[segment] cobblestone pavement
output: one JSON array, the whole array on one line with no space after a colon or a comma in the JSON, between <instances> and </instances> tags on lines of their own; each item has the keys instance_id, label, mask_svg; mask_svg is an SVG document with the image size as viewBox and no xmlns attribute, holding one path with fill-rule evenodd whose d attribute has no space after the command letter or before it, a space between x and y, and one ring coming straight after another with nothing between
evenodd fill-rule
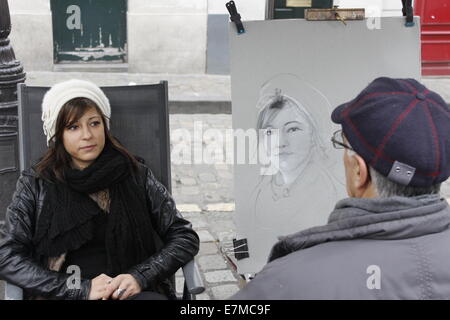
<instances>
[{"instance_id":1,"label":"cobblestone pavement","mask_svg":"<svg viewBox=\"0 0 450 320\"><path fill-rule=\"evenodd\" d=\"M200 252L196 259L203 275L206 287L206 292L198 296L198 299L225 299L237 291L241 283L240 277L236 272L234 266L221 249L228 246L235 232L235 225L233 221L234 211L233 182L233 166L225 164L204 164L192 165L172 163L172 193L182 214L192 222L195 229L199 234L201 241ZM232 128L231 115L220 114L216 115L206 114L187 115L183 114L172 114L170 118L170 124L172 141L171 146L173 152L173 146L176 142L177 130L185 128L184 138L191 136L194 140L194 122L201 123L204 132L211 128L218 128L223 132ZM442 192L443 196L450 200L450 180L443 184ZM204 149L212 142L207 139L202 142L200 137L195 137L195 142L201 142ZM183 281L181 271L177 275L177 288L182 288ZM195 148L192 143L191 149Z\"/></svg>"},{"instance_id":2,"label":"cobblestone pavement","mask_svg":"<svg viewBox=\"0 0 450 320\"><path fill-rule=\"evenodd\" d=\"M202 127L202 132L207 132L208 129L219 129L221 132L231 128L231 115L220 114L216 115L206 114L189 115L185 114L171 114L170 120L172 159L172 193L178 208L186 218L192 222L194 229L198 232L201 241L200 252L196 258L207 290L196 298L201 299L225 299L239 290L240 277L236 272L236 268L223 252L225 248L233 237L235 230L233 219L234 211L233 182L233 169L232 165L214 163L215 164L175 164L176 160L175 151L173 147L179 140L177 130L182 130L183 141L189 140L189 135L192 141L188 146L191 150L191 162L194 158L195 148L206 148L211 141L207 139L203 140L199 134L194 137L194 125ZM183 283L182 272L177 272L177 291L181 293Z\"/></svg>"},{"instance_id":3,"label":"cobblestone pavement","mask_svg":"<svg viewBox=\"0 0 450 320\"><path fill-rule=\"evenodd\" d=\"M79 78L93 81L99 85L105 86L114 85L124 85L130 83L140 84L157 83L162 80L167 80L169 84L169 101L231 101L231 79L229 75L188 74L158 74L124 73L84 72L55 72L27 71L27 85L49 86L61 81L73 78ZM450 101L450 77L424 77L422 81L424 85L440 94L448 104Z\"/></svg>"},{"instance_id":4,"label":"cobblestone pavement","mask_svg":"<svg viewBox=\"0 0 450 320\"><path fill-rule=\"evenodd\" d=\"M231 101L230 76L224 75L192 74L171 74L127 73L81 72L54 72L28 71L26 75L27 79L26 81L27 85L40 86L50 86L58 82L74 78L89 80L101 86L109 86L133 84L147 84L158 83L162 80L167 80L169 89L169 101Z\"/></svg>"}]
</instances>

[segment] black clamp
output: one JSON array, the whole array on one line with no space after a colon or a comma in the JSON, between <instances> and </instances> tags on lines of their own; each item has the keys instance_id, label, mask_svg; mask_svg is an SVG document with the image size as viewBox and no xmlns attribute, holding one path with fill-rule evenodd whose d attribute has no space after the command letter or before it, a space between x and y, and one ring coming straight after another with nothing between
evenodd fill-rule
<instances>
[{"instance_id":1,"label":"black clamp","mask_svg":"<svg viewBox=\"0 0 450 320\"><path fill-rule=\"evenodd\" d=\"M411 27L415 25L413 18L414 17L414 13L412 4L412 0L402 0L402 4L403 6L402 10L403 16L406 16L406 21L405 26L407 27Z\"/></svg>"},{"instance_id":2,"label":"black clamp","mask_svg":"<svg viewBox=\"0 0 450 320\"><path fill-rule=\"evenodd\" d=\"M239 260L250 257L249 256L247 239L245 238L237 240L238 239L233 239L233 249L235 258L238 260Z\"/></svg>"},{"instance_id":3,"label":"black clamp","mask_svg":"<svg viewBox=\"0 0 450 320\"><path fill-rule=\"evenodd\" d=\"M230 20L235 23L237 29L237 33L240 34L245 33L245 30L241 20L241 16L240 15L237 11L234 1L230 1L226 3L226 8L228 9L230 16Z\"/></svg>"}]
</instances>

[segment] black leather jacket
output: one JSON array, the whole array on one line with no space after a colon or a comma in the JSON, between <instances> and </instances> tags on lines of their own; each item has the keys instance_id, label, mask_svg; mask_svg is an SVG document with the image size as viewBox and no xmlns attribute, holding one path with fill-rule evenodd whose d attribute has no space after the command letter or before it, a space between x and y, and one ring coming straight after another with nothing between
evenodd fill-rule
<instances>
[{"instance_id":1,"label":"black leather jacket","mask_svg":"<svg viewBox=\"0 0 450 320\"><path fill-rule=\"evenodd\" d=\"M87 299L90 291L90 279L81 279L81 289L73 289L66 284L71 274L49 270L44 261L36 261L32 240L41 211L46 193L46 186L49 182L37 177L34 171L31 169L23 171L18 181L15 193L6 213L6 233L4 238L0 240L0 278L18 286L24 289L26 294L34 296L41 296L53 299ZM164 279L171 277L178 269L191 260L197 254L199 247L199 239L189 222L180 215L171 196L163 185L157 181L150 170L144 165L140 165L140 175L145 185L152 223L164 244L159 252L127 272L135 277L143 290Z\"/></svg>"}]
</instances>

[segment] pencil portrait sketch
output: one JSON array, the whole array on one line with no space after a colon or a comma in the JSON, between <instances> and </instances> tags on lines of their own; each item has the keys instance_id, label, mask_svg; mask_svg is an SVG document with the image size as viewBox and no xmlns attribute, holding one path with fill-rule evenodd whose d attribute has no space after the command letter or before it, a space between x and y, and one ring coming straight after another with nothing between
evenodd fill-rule
<instances>
[{"instance_id":1,"label":"pencil portrait sketch","mask_svg":"<svg viewBox=\"0 0 450 320\"><path fill-rule=\"evenodd\" d=\"M331 146L328 135L331 136L331 122L328 115L331 108L327 99L317 90L293 74L280 74L271 78L262 86L257 104L258 114L256 124L259 152L271 159L270 164L276 163L275 169L271 165L269 173L262 170L249 202L253 223L253 228L248 240L253 250L253 258L262 261L266 259L273 244L277 241L277 237L295 232L303 228L325 224L326 219L334 204L342 194L338 193L342 188L342 184L333 174L333 167L337 159L330 157L329 150Z\"/></svg>"},{"instance_id":2,"label":"pencil portrait sketch","mask_svg":"<svg viewBox=\"0 0 450 320\"><path fill-rule=\"evenodd\" d=\"M343 163L343 150L334 148L330 138L341 127L331 121L331 113L337 106L351 100L376 77L409 78L420 79L420 23L410 28L404 28L404 17L380 17L383 28L375 30L367 28L366 20L353 21L345 26L341 23L320 22L312 23L303 19L281 19L246 22L246 33L238 35L235 28L229 28L230 48L232 115L232 128L240 134L235 147L237 155L241 156L244 143L241 137L248 132L246 139L246 155L250 160L245 163L238 162L233 166L236 234L233 239L242 241L230 245L234 250L237 269L249 279L265 265L271 249L279 238L313 227L326 224L329 216L338 201L347 197L345 169Z\"/></svg>"}]
</instances>

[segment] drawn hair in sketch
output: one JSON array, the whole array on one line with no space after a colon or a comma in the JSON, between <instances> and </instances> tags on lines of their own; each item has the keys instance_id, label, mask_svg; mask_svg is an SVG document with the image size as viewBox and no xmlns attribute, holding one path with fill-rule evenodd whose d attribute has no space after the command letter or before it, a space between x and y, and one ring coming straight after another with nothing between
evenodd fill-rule
<instances>
[{"instance_id":1,"label":"drawn hair in sketch","mask_svg":"<svg viewBox=\"0 0 450 320\"><path fill-rule=\"evenodd\" d=\"M326 97L295 75L291 74L281 74L273 77L264 83L261 89L257 104L258 114L256 124L258 135L258 142L259 154L265 150L269 158L273 159L277 156L276 160L269 163L277 163L277 171L269 167L268 173L264 173L261 175L269 175L282 172L287 184L291 183L302 174L302 170L313 160L321 166L328 166L329 159L324 137L328 136L331 132L327 127L330 109L330 105ZM276 129L278 147L272 141L268 143L268 136L272 134L272 129Z\"/></svg>"},{"instance_id":2,"label":"drawn hair in sketch","mask_svg":"<svg viewBox=\"0 0 450 320\"><path fill-rule=\"evenodd\" d=\"M288 74L274 76L262 86L257 103L258 112L256 122L256 127L258 134L258 154L263 150L278 157L275 162L279 165L277 170L268 170L269 174L261 173L251 193L250 202L255 231L259 229L272 232L280 232L275 225L271 208L279 202L288 207L305 200L310 192L316 192L320 188L333 202L337 200L338 189L344 185L334 174L334 169L338 158L329 156L333 146L326 144L326 137L331 136L332 126L330 118L331 106L323 94L294 75ZM303 219L301 215L297 217L293 210L278 208L278 217L285 216L290 216L289 220L292 224L296 219ZM274 146L267 144L267 135L273 128L277 129L279 143ZM261 165L264 169L270 167Z\"/></svg>"},{"instance_id":3,"label":"drawn hair in sketch","mask_svg":"<svg viewBox=\"0 0 450 320\"><path fill-rule=\"evenodd\" d=\"M312 160L317 157L322 161L327 160L328 156L327 156L325 144L318 131L319 129L316 121L308 111L304 104L301 103L294 98L283 93L282 88L275 88L272 93L267 94L260 98L258 104L261 108L257 119L256 128L258 132L266 133L266 134L271 132L266 129L271 128L272 123L280 113L285 112L290 113L286 116L290 121L292 123L299 122L309 129L311 143L301 146L306 148L305 159L297 159L299 162L304 161ZM258 140L259 147L266 145L265 141ZM295 128L288 128L291 132ZM283 136L283 131L278 134ZM260 139L260 135L258 135L258 139Z\"/></svg>"}]
</instances>

